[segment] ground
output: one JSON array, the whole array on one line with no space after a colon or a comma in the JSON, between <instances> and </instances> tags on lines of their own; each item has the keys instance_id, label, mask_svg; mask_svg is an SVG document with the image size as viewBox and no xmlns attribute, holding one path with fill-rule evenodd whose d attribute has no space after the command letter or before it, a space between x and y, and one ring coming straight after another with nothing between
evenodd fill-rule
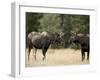
<instances>
[{"instance_id":1,"label":"ground","mask_svg":"<svg viewBox=\"0 0 100 80\"><path fill-rule=\"evenodd\" d=\"M43 57L42 52L41 50L37 50L36 59L37 60L34 59L33 50L31 50L29 61L28 60L28 53L26 49L26 53L25 56L26 54L25 61L25 66L28 67L43 66L53 66L68 65L76 65L89 64L89 60L88 62L85 58L85 61L82 62L81 59L81 54L80 50L68 49L48 49L47 53L46 54L46 58L43 62L42 57Z\"/></svg>"}]
</instances>

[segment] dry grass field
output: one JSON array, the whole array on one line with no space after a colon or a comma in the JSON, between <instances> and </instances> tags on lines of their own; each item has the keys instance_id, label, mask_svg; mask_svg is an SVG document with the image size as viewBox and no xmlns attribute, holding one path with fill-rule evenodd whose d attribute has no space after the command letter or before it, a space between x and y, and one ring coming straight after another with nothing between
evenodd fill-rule
<instances>
[{"instance_id":1,"label":"dry grass field","mask_svg":"<svg viewBox=\"0 0 100 80\"><path fill-rule=\"evenodd\" d=\"M68 65L76 65L89 64L89 60L88 62L85 58L85 61L82 62L81 59L81 54L80 50L68 49L48 49L46 56L46 58L43 62L42 57L43 57L42 53L42 50L37 50L37 52L36 56L37 60L35 60L33 54L33 50L31 50L29 62L28 59L28 54L26 49L26 52L25 57L26 55L25 59L25 63L26 65L24 66L28 67L43 66L53 66Z\"/></svg>"}]
</instances>

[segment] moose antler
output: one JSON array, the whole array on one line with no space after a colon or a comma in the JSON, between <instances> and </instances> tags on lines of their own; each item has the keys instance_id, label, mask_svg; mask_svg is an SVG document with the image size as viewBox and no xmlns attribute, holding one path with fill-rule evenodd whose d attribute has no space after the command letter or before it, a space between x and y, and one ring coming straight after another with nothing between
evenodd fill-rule
<instances>
[{"instance_id":1,"label":"moose antler","mask_svg":"<svg viewBox=\"0 0 100 80\"><path fill-rule=\"evenodd\" d=\"M80 32L80 29L78 28L73 29L75 30L71 30L71 34L76 35Z\"/></svg>"}]
</instances>

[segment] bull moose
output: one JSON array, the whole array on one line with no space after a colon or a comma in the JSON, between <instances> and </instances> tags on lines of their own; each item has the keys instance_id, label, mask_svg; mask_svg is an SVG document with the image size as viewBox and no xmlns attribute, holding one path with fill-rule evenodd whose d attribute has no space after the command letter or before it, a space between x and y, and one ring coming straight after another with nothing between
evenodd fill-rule
<instances>
[{"instance_id":1,"label":"bull moose","mask_svg":"<svg viewBox=\"0 0 100 80\"><path fill-rule=\"evenodd\" d=\"M36 55L37 49L42 49L43 59L42 57L43 61L46 57L46 53L51 43L52 44L56 44L54 43L61 44L63 43L63 37L62 39L63 33L58 33L54 32L56 33L44 32L39 33L41 32L32 32L28 34L28 61L29 59L31 49L35 48L33 49L35 49L35 53L34 57L36 61Z\"/></svg>"},{"instance_id":2,"label":"bull moose","mask_svg":"<svg viewBox=\"0 0 100 80\"><path fill-rule=\"evenodd\" d=\"M89 50L90 46L89 39L89 35L88 34L82 35L84 34L75 34L75 35L71 37L71 42L80 44L81 50L82 61L86 60L85 59L85 52L87 52L87 60L89 60Z\"/></svg>"}]
</instances>

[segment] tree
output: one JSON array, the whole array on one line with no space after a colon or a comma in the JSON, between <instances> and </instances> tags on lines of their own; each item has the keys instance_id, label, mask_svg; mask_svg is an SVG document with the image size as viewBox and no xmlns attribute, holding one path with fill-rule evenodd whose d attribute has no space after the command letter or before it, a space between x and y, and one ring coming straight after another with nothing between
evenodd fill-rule
<instances>
[{"instance_id":1,"label":"tree","mask_svg":"<svg viewBox=\"0 0 100 80\"><path fill-rule=\"evenodd\" d=\"M27 37L30 32L34 31L38 31L38 30L40 23L38 21L42 16L44 14L38 13L34 13L26 12L26 46L27 48L28 42Z\"/></svg>"},{"instance_id":2,"label":"tree","mask_svg":"<svg viewBox=\"0 0 100 80\"><path fill-rule=\"evenodd\" d=\"M41 13L34 13L26 12L26 34L27 34L33 31L38 31L39 26L40 24L38 20L42 17L43 14Z\"/></svg>"},{"instance_id":3,"label":"tree","mask_svg":"<svg viewBox=\"0 0 100 80\"><path fill-rule=\"evenodd\" d=\"M60 32L61 30L60 26L59 28L60 24L60 20L58 16L60 15L58 14L43 14L43 17L39 20L40 24L39 32L40 30L40 32L44 31L51 32Z\"/></svg>"},{"instance_id":4,"label":"tree","mask_svg":"<svg viewBox=\"0 0 100 80\"><path fill-rule=\"evenodd\" d=\"M90 28L89 22L90 18L89 20L89 15L82 15L66 14L61 14L45 13L36 13L26 12L26 39L28 34L29 33L33 31L40 32L46 31L49 32L56 32L60 33L58 32L63 32L64 34L65 45L61 47L63 47L66 48L70 46L71 44L70 45L69 40L71 36L71 31L78 32L76 31L80 32L78 33L89 34L89 26Z\"/></svg>"}]
</instances>

